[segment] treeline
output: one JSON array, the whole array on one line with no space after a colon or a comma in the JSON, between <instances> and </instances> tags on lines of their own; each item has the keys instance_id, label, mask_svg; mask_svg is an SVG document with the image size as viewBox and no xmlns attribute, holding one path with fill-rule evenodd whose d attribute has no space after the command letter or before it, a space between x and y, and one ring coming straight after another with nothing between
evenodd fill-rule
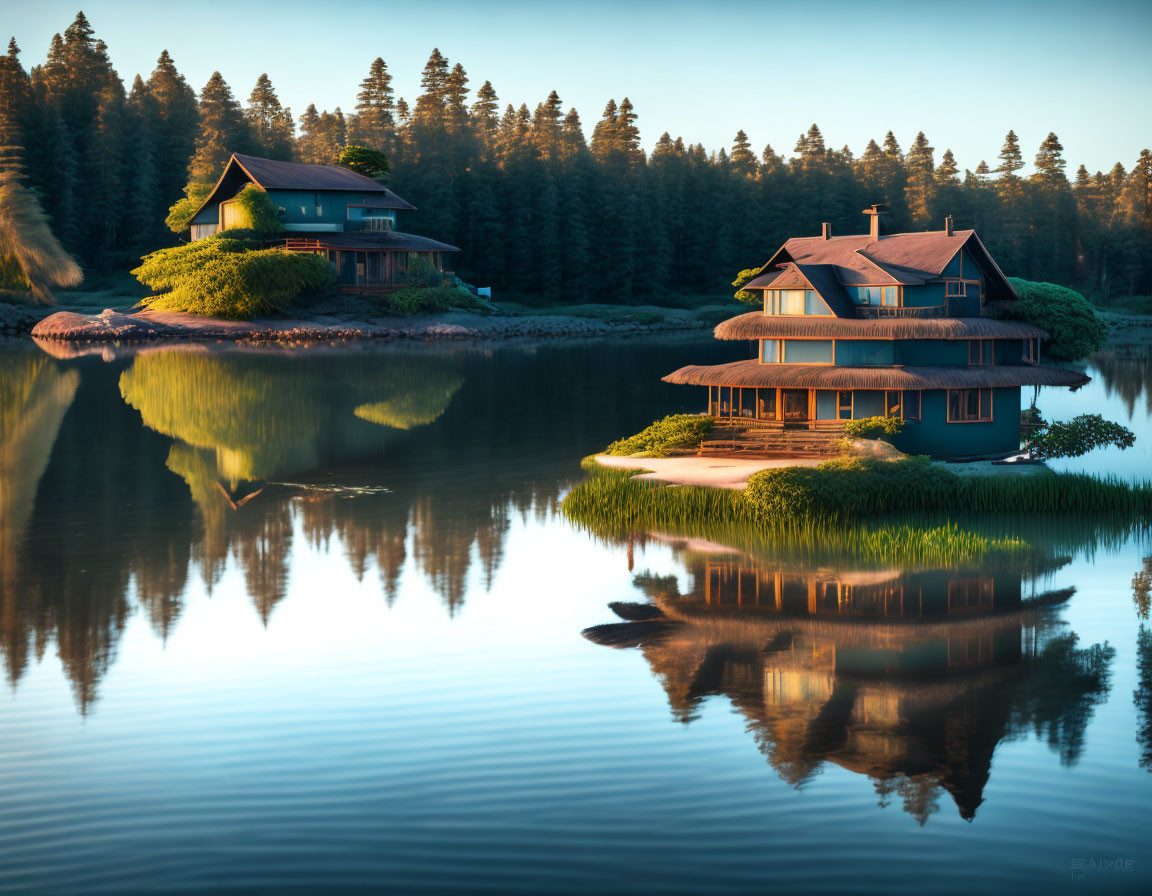
<instances>
[{"instance_id":1,"label":"treeline","mask_svg":"<svg viewBox=\"0 0 1152 896\"><path fill-rule=\"evenodd\" d=\"M164 220L179 228L219 175L232 151L331 164L348 143L379 148L391 161L390 186L418 207L401 226L460 246L457 270L472 283L555 296L598 296L626 302L666 292L722 291L737 270L759 264L790 235L815 234L826 220L838 235L863 231L861 209L874 202L888 203L887 232L939 228L950 213L959 228L975 227L1008 274L1074 286L1096 297L1152 293L1152 153L1144 149L1129 171L1119 161L1110 171L1090 173L1082 164L1070 177L1058 137L1051 133L1035 153L1035 174L1022 178L1026 152L1011 131L993 161L962 172L949 149L939 155L922 132L905 151L890 131L857 156L848 148L828 148L816 124L800 136L790 156L768 146L756 153L741 130L730 148L712 152L664 133L650 155L641 150L636 111L628 99L609 101L587 140L583 122L554 92L534 107L502 105L490 81L473 90L464 68L434 50L423 71L420 93L412 104L395 95L385 61L375 59L358 89L353 113L307 108L297 121L263 74L242 106L218 72L196 97L165 51L147 80L137 76L128 92L112 67L107 50L81 13L63 35L54 37L45 63L25 72L14 40L0 68L0 144L19 146L27 173L64 243L89 266L120 264L173 239Z\"/></svg>"}]
</instances>

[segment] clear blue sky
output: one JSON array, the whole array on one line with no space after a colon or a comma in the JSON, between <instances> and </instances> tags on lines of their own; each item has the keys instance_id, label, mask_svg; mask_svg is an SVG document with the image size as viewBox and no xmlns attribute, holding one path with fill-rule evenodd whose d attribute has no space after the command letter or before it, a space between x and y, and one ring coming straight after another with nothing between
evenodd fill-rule
<instances>
[{"instance_id":1,"label":"clear blue sky","mask_svg":"<svg viewBox=\"0 0 1152 896\"><path fill-rule=\"evenodd\" d=\"M849 145L856 154L891 128L905 149L922 128L938 154L952 147L962 168L974 168L983 157L992 165L1008 128L1016 129L1028 160L1050 129L1058 132L1070 163L1106 170L1119 160L1129 169L1142 148L1152 146L1152 117L1146 96L1152 70L1152 4L1146 0L951 2L886 0L810 3L721 0L557 3L354 0L202 0L175 3L99 0L0 0L2 28L17 37L25 67L42 62L53 32L63 31L81 5L127 84L138 71L146 76L165 47L196 90L218 68L242 101L264 71L297 117L308 104L351 111L358 83L378 54L388 63L398 95L414 100L423 64L434 46L467 69L473 90L489 78L503 103L536 105L553 88L580 112L588 135L609 97L633 99L646 148L665 130L712 149L730 145L736 130L745 129L758 153L765 143L790 154L799 133L817 121L829 146Z\"/></svg>"}]
</instances>

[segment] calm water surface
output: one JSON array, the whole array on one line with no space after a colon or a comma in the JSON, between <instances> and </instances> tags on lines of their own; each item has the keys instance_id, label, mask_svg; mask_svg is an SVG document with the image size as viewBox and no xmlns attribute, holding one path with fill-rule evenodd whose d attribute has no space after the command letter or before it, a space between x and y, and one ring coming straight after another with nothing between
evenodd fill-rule
<instances>
[{"instance_id":1,"label":"calm water surface","mask_svg":"<svg viewBox=\"0 0 1152 896\"><path fill-rule=\"evenodd\" d=\"M7 686L0 704L0 889L46 892L390 890L396 892L1147 892L1152 883L1152 630L1137 599L1152 564L1152 538L1100 520L968 520L963 525L1022 534L1033 548L1011 563L950 569L883 568L833 556L815 561L648 532L614 544L593 539L558 514L557 503L580 475L578 458L670 411L699 409L699 391L661 385L658 376L685 363L731 360L740 348L699 339L525 346L376 346L293 354L199 347L56 359L27 342L0 345L0 642ZM1137 430L1138 445L1061 464L1131 478L1152 473L1152 370L1147 349L1116 347L1091 359L1087 388L1040 394L1046 417L1096 410Z\"/></svg>"}]
</instances>

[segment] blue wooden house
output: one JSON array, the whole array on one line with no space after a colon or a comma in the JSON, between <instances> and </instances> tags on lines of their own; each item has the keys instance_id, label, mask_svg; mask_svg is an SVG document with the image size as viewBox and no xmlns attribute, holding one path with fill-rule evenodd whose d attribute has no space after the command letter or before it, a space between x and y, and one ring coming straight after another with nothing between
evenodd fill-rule
<instances>
[{"instance_id":1,"label":"blue wooden house","mask_svg":"<svg viewBox=\"0 0 1152 896\"><path fill-rule=\"evenodd\" d=\"M239 225L235 198L249 183L258 186L279 207L285 232L284 247L290 250L324 255L334 267L338 284L359 289L385 289L403 284L408 265L413 258L425 257L439 270L451 269L448 261L458 248L426 237L400 232L397 228L397 212L416 210L409 203L376 181L343 167L270 160L242 154L233 154L218 182L191 221L191 236L194 241Z\"/></svg>"},{"instance_id":2,"label":"blue wooden house","mask_svg":"<svg viewBox=\"0 0 1152 896\"><path fill-rule=\"evenodd\" d=\"M900 416L906 423L895 444L904 451L944 458L1002 457L1020 449L1021 386L1080 386L1088 381L1082 373L1039 365L1042 328L1005 318L1018 296L973 230L955 230L949 217L940 231L880 235L880 206L871 207L868 235L833 237L826 223L820 236L789 239L743 288L763 295L763 309L727 320L715 328L716 338L752 341L755 351L752 359L719 365L685 367L665 377L666 382L707 386L709 413L718 418L717 444L790 454L823 453L840 437L845 421L883 415Z\"/></svg>"}]
</instances>

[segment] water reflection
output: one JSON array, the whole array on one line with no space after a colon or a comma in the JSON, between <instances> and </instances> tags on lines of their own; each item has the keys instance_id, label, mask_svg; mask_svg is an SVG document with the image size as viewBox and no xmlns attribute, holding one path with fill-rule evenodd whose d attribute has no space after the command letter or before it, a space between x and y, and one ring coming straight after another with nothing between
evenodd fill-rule
<instances>
[{"instance_id":1,"label":"water reflection","mask_svg":"<svg viewBox=\"0 0 1152 896\"><path fill-rule=\"evenodd\" d=\"M1092 377L1102 379L1106 396L1110 398L1114 395L1122 402L1127 413L1127 419L1132 420L1140 409L1144 418L1152 414L1152 346L1139 343L1122 343L1111 346L1090 356L1087 362L1092 369Z\"/></svg>"},{"instance_id":2,"label":"water reflection","mask_svg":"<svg viewBox=\"0 0 1152 896\"><path fill-rule=\"evenodd\" d=\"M22 343L0 350L0 575L2 650L12 686L54 644L82 713L90 710L128 619L138 606L164 641L179 623L190 583L197 575L211 594L231 566L239 569L254 610L266 625L289 590L294 550L341 553L358 578L378 575L383 600L394 601L406 569L427 579L452 615L465 600L473 567L488 588L504 557L504 540L514 517L547 517L578 470L580 454L648 421L652 409L678 410L684 398L658 379L678 348L656 344L597 357L581 344L550 350L546 357L530 346L493 351L470 347L411 350L390 346L298 353L188 345L57 359ZM609 401L583 387L591 367L615 381L636 381L638 403ZM509 396L529 412L509 426Z\"/></svg>"},{"instance_id":3,"label":"water reflection","mask_svg":"<svg viewBox=\"0 0 1152 896\"><path fill-rule=\"evenodd\" d=\"M805 568L725 550L718 545L683 540L676 543L690 583L682 592L675 576L638 575L634 582L648 602L611 605L625 621L587 628L584 636L605 646L639 649L664 689L675 720L692 723L707 697L725 697L745 717L749 734L782 779L800 787L829 762L871 778L883 805L896 798L922 825L938 808L942 790L953 799L962 818L972 820L980 806L997 744L1031 733L1047 742L1065 765L1077 762L1094 708L1107 697L1113 649L1107 643L1082 647L1058 616L1075 589L1042 591L1020 565L947 569Z\"/></svg>"}]
</instances>

